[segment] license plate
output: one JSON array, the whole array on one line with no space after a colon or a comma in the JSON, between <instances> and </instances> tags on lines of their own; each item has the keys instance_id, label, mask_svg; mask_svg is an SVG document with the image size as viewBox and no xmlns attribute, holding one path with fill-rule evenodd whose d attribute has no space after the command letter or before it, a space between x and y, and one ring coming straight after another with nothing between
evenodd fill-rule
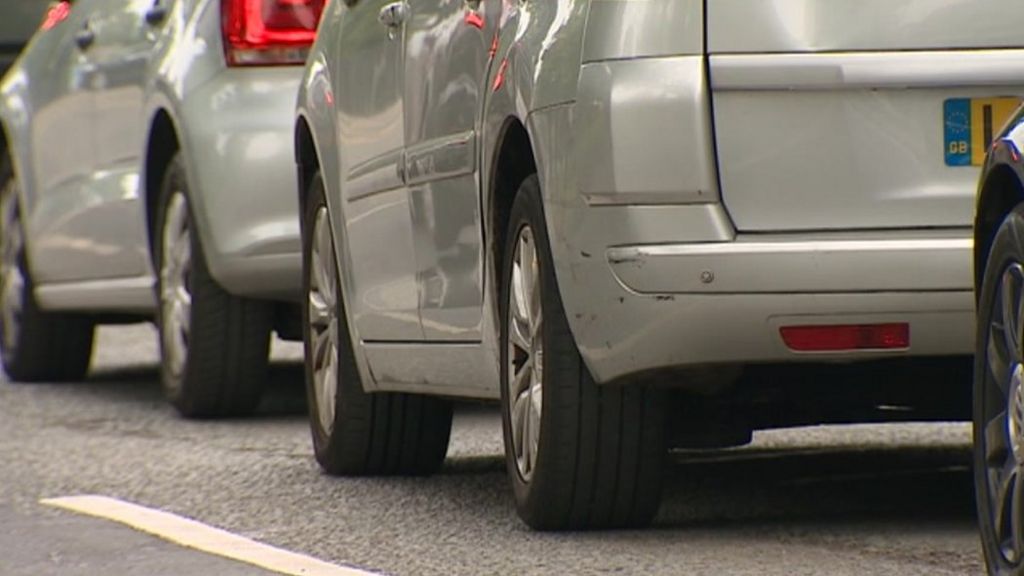
<instances>
[{"instance_id":1,"label":"license plate","mask_svg":"<svg viewBox=\"0 0 1024 576\"><path fill-rule=\"evenodd\" d=\"M984 163L985 156L993 138L1021 103L1021 99L1010 97L996 97L994 98L963 98L947 99L944 104L945 162L947 166L979 166Z\"/></svg>"}]
</instances>

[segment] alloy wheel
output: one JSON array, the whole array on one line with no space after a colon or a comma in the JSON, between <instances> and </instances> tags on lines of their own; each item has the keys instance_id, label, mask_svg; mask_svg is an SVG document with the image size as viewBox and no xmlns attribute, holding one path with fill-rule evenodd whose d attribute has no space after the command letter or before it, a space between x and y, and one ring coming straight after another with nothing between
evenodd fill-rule
<instances>
[{"instance_id":1,"label":"alloy wheel","mask_svg":"<svg viewBox=\"0 0 1024 576\"><path fill-rule=\"evenodd\" d=\"M0 265L0 318L4 349L10 351L17 346L24 306L24 291L25 279L20 263L21 254L23 247L23 235L19 217L17 181L12 177L5 182L0 193Z\"/></svg>"},{"instance_id":2,"label":"alloy wheel","mask_svg":"<svg viewBox=\"0 0 1024 576\"><path fill-rule=\"evenodd\" d=\"M317 212L313 224L309 272L308 315L313 382L319 423L325 434L329 435L333 431L338 381L338 329L335 254L329 227L327 209L321 206Z\"/></svg>"},{"instance_id":3,"label":"alloy wheel","mask_svg":"<svg viewBox=\"0 0 1024 576\"><path fill-rule=\"evenodd\" d=\"M508 328L508 405L515 458L519 474L525 483L532 478L536 465L539 446L543 395L544 360L543 355L543 321L540 280L540 262L532 229L528 225L522 227L517 234L510 281L507 324Z\"/></svg>"},{"instance_id":4,"label":"alloy wheel","mask_svg":"<svg viewBox=\"0 0 1024 576\"><path fill-rule=\"evenodd\" d=\"M976 422L976 426L982 426L980 440L985 469L983 477L986 482L984 487L989 506L989 524L1004 562L1010 565L1019 565L1024 557L1024 342L1024 268L1016 261L1005 267L996 289L986 332L984 388L981 398L981 422Z\"/></svg>"},{"instance_id":5,"label":"alloy wheel","mask_svg":"<svg viewBox=\"0 0 1024 576\"><path fill-rule=\"evenodd\" d=\"M171 194L166 210L162 235L160 280L161 292L160 296L162 312L161 333L164 348L165 364L170 373L172 385L180 386L187 360L191 320L192 297L189 280L192 266L191 257L191 235L188 204L184 193L177 191Z\"/></svg>"}]
</instances>

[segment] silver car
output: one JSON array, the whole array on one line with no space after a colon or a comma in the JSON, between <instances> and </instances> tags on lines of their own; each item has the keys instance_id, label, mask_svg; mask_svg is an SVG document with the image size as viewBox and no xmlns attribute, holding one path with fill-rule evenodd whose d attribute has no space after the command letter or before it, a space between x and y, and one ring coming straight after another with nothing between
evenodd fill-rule
<instances>
[{"instance_id":1,"label":"silver car","mask_svg":"<svg viewBox=\"0 0 1024 576\"><path fill-rule=\"evenodd\" d=\"M287 337L299 337L300 242L291 147L292 112L304 61L315 34L322 0L79 0L61 3L0 85L2 246L0 327L5 371L16 381L78 379L88 369L94 324L157 318L163 357L162 380L168 399L183 415L200 417L246 413L256 407L264 383L271 330Z\"/></svg>"},{"instance_id":2,"label":"silver car","mask_svg":"<svg viewBox=\"0 0 1024 576\"><path fill-rule=\"evenodd\" d=\"M841 388L832 375L774 396L766 388L787 382L745 380L758 368L812 364L834 375L878 366L887 379L895 367L957 366L962 378L941 408L965 418L973 324L971 215L977 168L994 133L1024 95L1024 53L1019 49L1024 13L1008 0L784 0L514 1L363 0L330 4L306 69L298 104L296 139L303 209L308 383L315 451L323 469L339 474L424 473L437 469L445 454L452 396L502 400L506 457L518 512L531 527L549 529L627 526L648 522L657 510L666 446L723 446L748 441L753 427L913 415L914 403L940 399L939 381L910 379L911 391L898 405L880 379L860 378L847 402L824 402ZM878 412L842 412L857 403Z\"/></svg>"}]
</instances>

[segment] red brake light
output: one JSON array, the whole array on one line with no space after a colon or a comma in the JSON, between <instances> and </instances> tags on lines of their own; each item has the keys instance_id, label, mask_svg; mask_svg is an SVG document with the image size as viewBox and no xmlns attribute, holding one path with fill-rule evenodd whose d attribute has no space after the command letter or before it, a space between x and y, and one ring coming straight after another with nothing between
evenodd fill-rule
<instances>
[{"instance_id":1,"label":"red brake light","mask_svg":"<svg viewBox=\"0 0 1024 576\"><path fill-rule=\"evenodd\" d=\"M809 352L844 351L870 349L907 349L910 344L910 334L909 325L905 323L891 323L893 324L785 326L780 329L781 336L787 347L794 351Z\"/></svg>"},{"instance_id":2,"label":"red brake light","mask_svg":"<svg viewBox=\"0 0 1024 576\"><path fill-rule=\"evenodd\" d=\"M71 3L65 0L56 3L50 6L40 27L44 31L50 30L66 19L71 14Z\"/></svg>"},{"instance_id":3,"label":"red brake light","mask_svg":"<svg viewBox=\"0 0 1024 576\"><path fill-rule=\"evenodd\" d=\"M326 0L222 0L222 27L227 63L232 66L303 64L315 37L317 26Z\"/></svg>"}]
</instances>

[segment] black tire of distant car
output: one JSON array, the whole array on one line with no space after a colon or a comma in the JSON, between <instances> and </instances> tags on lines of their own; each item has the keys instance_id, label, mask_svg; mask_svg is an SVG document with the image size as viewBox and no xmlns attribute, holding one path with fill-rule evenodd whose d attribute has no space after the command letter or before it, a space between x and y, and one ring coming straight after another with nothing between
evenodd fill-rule
<instances>
[{"instance_id":1,"label":"black tire of distant car","mask_svg":"<svg viewBox=\"0 0 1024 576\"><path fill-rule=\"evenodd\" d=\"M273 308L269 303L233 295L224 290L210 274L192 212L186 170L180 154L176 154L171 161L163 179L154 235L153 261L157 272L156 292L158 303L157 320L163 357L161 379L166 398L182 416L192 418L206 418L249 415L254 411L260 402L267 377ZM169 202L175 193L184 193L188 206L188 225L190 232L191 266L187 281L191 299L190 325L184 373L178 379L170 372L164 337L161 270L162 266L163 236Z\"/></svg>"},{"instance_id":2,"label":"black tire of distant car","mask_svg":"<svg viewBox=\"0 0 1024 576\"><path fill-rule=\"evenodd\" d=\"M1002 576L1024 574L1024 430L1024 389L1022 384L1024 355L1024 225L1024 203L1017 205L1005 218L996 232L984 271L979 297L973 396L974 464L976 502L983 549L989 573Z\"/></svg>"},{"instance_id":3,"label":"black tire of distant car","mask_svg":"<svg viewBox=\"0 0 1024 576\"><path fill-rule=\"evenodd\" d=\"M577 348L567 320L556 281L543 210L541 191L536 174L523 181L512 205L504 252L501 286L501 386L504 438L508 473L512 481L517 512L530 527L542 530L599 529L642 526L651 522L659 507L667 449L664 392L640 386L603 386L596 384ZM542 404L536 462L529 479L524 478L517 465L512 436L512 404L509 386L509 315L513 260L517 241L525 226L531 229L539 266L542 350Z\"/></svg>"},{"instance_id":4,"label":"black tire of distant car","mask_svg":"<svg viewBox=\"0 0 1024 576\"><path fill-rule=\"evenodd\" d=\"M404 393L366 393L356 363L344 302L340 277L335 266L334 282L337 322L337 375L333 426L329 432L320 424L318 398L314 388L314 368L311 349L310 298L313 235L312 228L319 211L326 208L325 192L321 175L317 172L310 181L304 209L303 228L303 327L305 347L305 374L309 414L315 457L324 471L333 475L428 475L437 471L443 463L447 452L452 422L452 404L450 400L424 395ZM332 253L336 249L332 240Z\"/></svg>"},{"instance_id":5,"label":"black tire of distant car","mask_svg":"<svg viewBox=\"0 0 1024 576\"><path fill-rule=\"evenodd\" d=\"M14 239L20 243L16 246L0 246L4 250L13 250L17 268L23 278L20 312L16 327L10 327L0 318L0 342L7 342L7 330L17 330L12 347L3 345L2 358L5 373L16 382L57 382L81 380L87 374L93 348L94 324L88 317L69 314L46 312L39 308L34 295L34 286L27 260L21 218L21 206L17 198L6 198L7 194L16 194L17 186L16 177L9 159L5 157L0 163L0 190L5 196L0 202L12 202L13 218L9 224L14 230L0 230L0 242L9 243Z\"/></svg>"}]
</instances>

